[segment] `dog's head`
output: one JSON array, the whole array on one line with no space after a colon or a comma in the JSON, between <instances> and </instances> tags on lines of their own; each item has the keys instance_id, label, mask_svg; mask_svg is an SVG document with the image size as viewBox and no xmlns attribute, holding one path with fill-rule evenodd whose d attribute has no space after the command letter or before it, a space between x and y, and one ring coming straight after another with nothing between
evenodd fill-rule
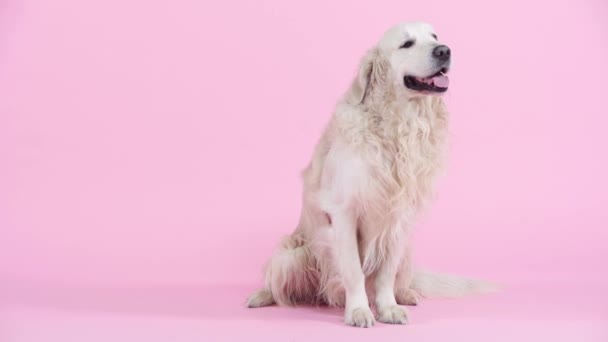
<instances>
[{"instance_id":1,"label":"dog's head","mask_svg":"<svg viewBox=\"0 0 608 342\"><path fill-rule=\"evenodd\" d=\"M398 98L410 98L419 96L440 95L447 91L449 82L447 75L451 61L451 53L448 47L440 43L436 34L431 25L421 22L400 24L388 30L379 42L377 46L371 49L362 60L358 76L353 86L352 94L360 104L369 96L385 96L390 92Z\"/></svg>"}]
</instances>

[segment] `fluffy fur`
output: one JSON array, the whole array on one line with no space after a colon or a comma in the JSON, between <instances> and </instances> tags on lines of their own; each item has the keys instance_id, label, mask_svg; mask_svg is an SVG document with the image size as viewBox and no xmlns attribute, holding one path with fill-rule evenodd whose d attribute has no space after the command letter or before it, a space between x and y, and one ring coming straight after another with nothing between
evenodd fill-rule
<instances>
[{"instance_id":1,"label":"fluffy fur","mask_svg":"<svg viewBox=\"0 0 608 342\"><path fill-rule=\"evenodd\" d=\"M311 162L303 172L303 206L299 223L295 231L283 240L278 250L265 267L265 285L248 298L248 307L259 307L273 304L322 303L345 308L345 323L368 328L376 322L368 303L375 304L378 320L388 323L407 323L407 311L397 304L417 305L421 296L454 296L486 290L483 283L457 277L414 272L411 263L410 233L416 217L432 197L434 180L440 174L446 145L448 113L441 97L437 94L412 90L404 86L404 76L424 77L435 73L440 65L433 55L433 48L441 44L434 38L433 27L424 23L405 23L392 28L362 59L358 75L336 109L315 149ZM416 42L410 49L400 47L408 39Z\"/></svg>"}]
</instances>

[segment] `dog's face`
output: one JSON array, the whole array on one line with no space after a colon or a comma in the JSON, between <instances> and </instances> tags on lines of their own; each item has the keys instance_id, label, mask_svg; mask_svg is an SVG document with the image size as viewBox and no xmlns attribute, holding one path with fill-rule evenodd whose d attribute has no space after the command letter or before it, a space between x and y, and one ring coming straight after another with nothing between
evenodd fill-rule
<instances>
[{"instance_id":1,"label":"dog's face","mask_svg":"<svg viewBox=\"0 0 608 342\"><path fill-rule=\"evenodd\" d=\"M448 47L440 43L436 34L431 25L424 23L406 23L394 27L388 31L381 40L378 46L389 60L390 68L395 77L395 85L410 90L410 93L435 94L447 91L449 82L447 75L451 61L451 53Z\"/></svg>"},{"instance_id":2,"label":"dog's face","mask_svg":"<svg viewBox=\"0 0 608 342\"><path fill-rule=\"evenodd\" d=\"M358 78L362 102L373 87L392 87L397 97L404 98L432 95L439 95L447 91L449 82L447 75L451 62L451 53L449 48L439 42L437 35L430 24L420 22L400 24L388 30L375 48L369 51L362 63ZM382 92L390 89L381 89Z\"/></svg>"}]
</instances>

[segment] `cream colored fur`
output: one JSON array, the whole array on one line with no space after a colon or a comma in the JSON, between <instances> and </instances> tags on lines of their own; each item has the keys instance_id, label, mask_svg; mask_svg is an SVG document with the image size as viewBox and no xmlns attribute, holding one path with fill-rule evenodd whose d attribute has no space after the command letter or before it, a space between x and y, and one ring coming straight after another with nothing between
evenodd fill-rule
<instances>
[{"instance_id":1,"label":"cream colored fur","mask_svg":"<svg viewBox=\"0 0 608 342\"><path fill-rule=\"evenodd\" d=\"M439 44L433 37L433 27L424 23L405 23L392 28L362 59L360 69L350 88L338 105L315 150L311 161L303 173L303 206L299 223L295 231L283 240L279 249L265 267L265 286L248 298L248 307L259 307L273 304L288 305L299 303L324 303L345 308L345 323L368 328L376 322L368 303L375 305L378 320L389 323L407 323L407 311L397 304L417 304L422 296L454 296L484 290L483 283L456 277L412 272L410 234L417 215L432 197L434 180L441 173L447 135L448 113L441 97L411 90L404 86L403 75L423 77L437 71L430 51ZM416 42L411 49L399 49L403 42L412 39Z\"/></svg>"}]
</instances>

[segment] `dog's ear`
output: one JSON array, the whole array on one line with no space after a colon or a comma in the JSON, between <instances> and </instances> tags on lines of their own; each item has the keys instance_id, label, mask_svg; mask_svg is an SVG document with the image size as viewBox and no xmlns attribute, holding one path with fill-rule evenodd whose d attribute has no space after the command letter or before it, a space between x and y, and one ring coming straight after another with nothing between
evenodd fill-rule
<instances>
[{"instance_id":1,"label":"dog's ear","mask_svg":"<svg viewBox=\"0 0 608 342\"><path fill-rule=\"evenodd\" d=\"M357 104L363 103L373 88L378 86L384 79L384 75L386 67L386 63L378 48L373 48L368 51L361 61L358 74L351 88L351 101Z\"/></svg>"}]
</instances>

